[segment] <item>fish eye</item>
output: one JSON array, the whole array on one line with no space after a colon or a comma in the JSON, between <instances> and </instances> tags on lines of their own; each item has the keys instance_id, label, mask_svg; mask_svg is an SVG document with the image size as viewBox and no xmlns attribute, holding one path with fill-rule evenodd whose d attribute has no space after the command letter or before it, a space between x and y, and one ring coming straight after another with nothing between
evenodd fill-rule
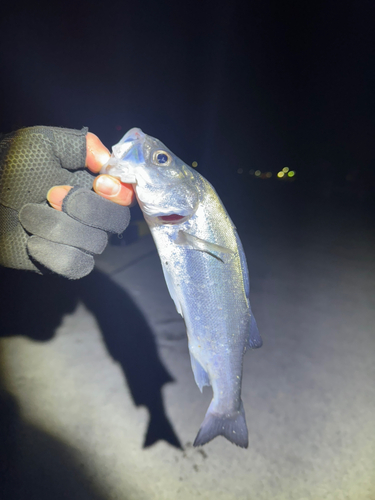
<instances>
[{"instance_id":1,"label":"fish eye","mask_svg":"<svg viewBox=\"0 0 375 500\"><path fill-rule=\"evenodd\" d=\"M158 150L153 153L153 155L152 159L154 164L158 165L167 166L171 163L172 159L170 154L167 152L162 150Z\"/></svg>"}]
</instances>

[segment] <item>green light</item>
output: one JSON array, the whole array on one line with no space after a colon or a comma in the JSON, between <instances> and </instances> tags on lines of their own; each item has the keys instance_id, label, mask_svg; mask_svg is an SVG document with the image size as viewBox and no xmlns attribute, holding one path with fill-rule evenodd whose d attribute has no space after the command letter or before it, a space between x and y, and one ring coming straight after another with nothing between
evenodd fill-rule
<instances>
[{"instance_id":1,"label":"green light","mask_svg":"<svg viewBox=\"0 0 375 500\"><path fill-rule=\"evenodd\" d=\"M295 175L295 171L289 171L288 173L288 177L294 177Z\"/></svg>"},{"instance_id":2,"label":"green light","mask_svg":"<svg viewBox=\"0 0 375 500\"><path fill-rule=\"evenodd\" d=\"M256 170L255 172L255 176L260 176L261 175L261 171L260 170Z\"/></svg>"}]
</instances>

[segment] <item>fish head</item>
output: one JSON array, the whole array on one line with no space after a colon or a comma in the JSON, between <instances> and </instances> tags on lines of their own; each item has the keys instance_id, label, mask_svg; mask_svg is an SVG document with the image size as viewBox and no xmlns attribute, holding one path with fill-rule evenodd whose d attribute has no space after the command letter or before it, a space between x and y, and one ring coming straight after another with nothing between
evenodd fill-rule
<instances>
[{"instance_id":1,"label":"fish head","mask_svg":"<svg viewBox=\"0 0 375 500\"><path fill-rule=\"evenodd\" d=\"M148 222L171 224L181 223L191 217L195 212L198 206L200 197L197 181L198 174L175 155L159 140L145 134L138 128L133 128L127 132L120 142L112 148L113 152L112 156L101 172L118 178L125 183L131 183L135 190L138 201L142 210L147 218Z\"/></svg>"}]
</instances>

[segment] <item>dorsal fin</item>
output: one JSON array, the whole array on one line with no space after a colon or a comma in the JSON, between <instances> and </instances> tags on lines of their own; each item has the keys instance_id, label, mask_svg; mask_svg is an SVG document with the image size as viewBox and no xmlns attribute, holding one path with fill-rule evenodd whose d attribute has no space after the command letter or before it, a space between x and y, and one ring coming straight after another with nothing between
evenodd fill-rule
<instances>
[{"instance_id":1,"label":"dorsal fin","mask_svg":"<svg viewBox=\"0 0 375 500\"><path fill-rule=\"evenodd\" d=\"M248 346L253 349L261 347L263 343L262 339L259 333L256 321L251 309L249 297L250 295L250 287L248 271L247 265L246 258L241 241L236 230L236 238L240 259L244 286L245 292L247 298L251 316L250 323L250 328L248 342Z\"/></svg>"}]
</instances>

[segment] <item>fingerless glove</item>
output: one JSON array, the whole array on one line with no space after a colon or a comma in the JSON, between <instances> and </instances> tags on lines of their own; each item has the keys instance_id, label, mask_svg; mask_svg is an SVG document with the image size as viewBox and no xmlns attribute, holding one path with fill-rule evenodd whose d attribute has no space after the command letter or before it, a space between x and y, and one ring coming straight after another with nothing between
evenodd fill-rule
<instances>
[{"instance_id":1,"label":"fingerless glove","mask_svg":"<svg viewBox=\"0 0 375 500\"><path fill-rule=\"evenodd\" d=\"M103 252L108 240L108 233L122 233L129 224L130 216L129 208L118 205L101 197L91 190L94 175L85 170L87 128L76 130L41 126L23 129L4 136L0 139L0 264L6 267L33 271L41 274L51 271L71 279L78 279L88 274L94 267L94 255ZM74 186L63 201L62 213L50 207L45 199L49 189L57 185L69 185Z\"/></svg>"}]
</instances>

